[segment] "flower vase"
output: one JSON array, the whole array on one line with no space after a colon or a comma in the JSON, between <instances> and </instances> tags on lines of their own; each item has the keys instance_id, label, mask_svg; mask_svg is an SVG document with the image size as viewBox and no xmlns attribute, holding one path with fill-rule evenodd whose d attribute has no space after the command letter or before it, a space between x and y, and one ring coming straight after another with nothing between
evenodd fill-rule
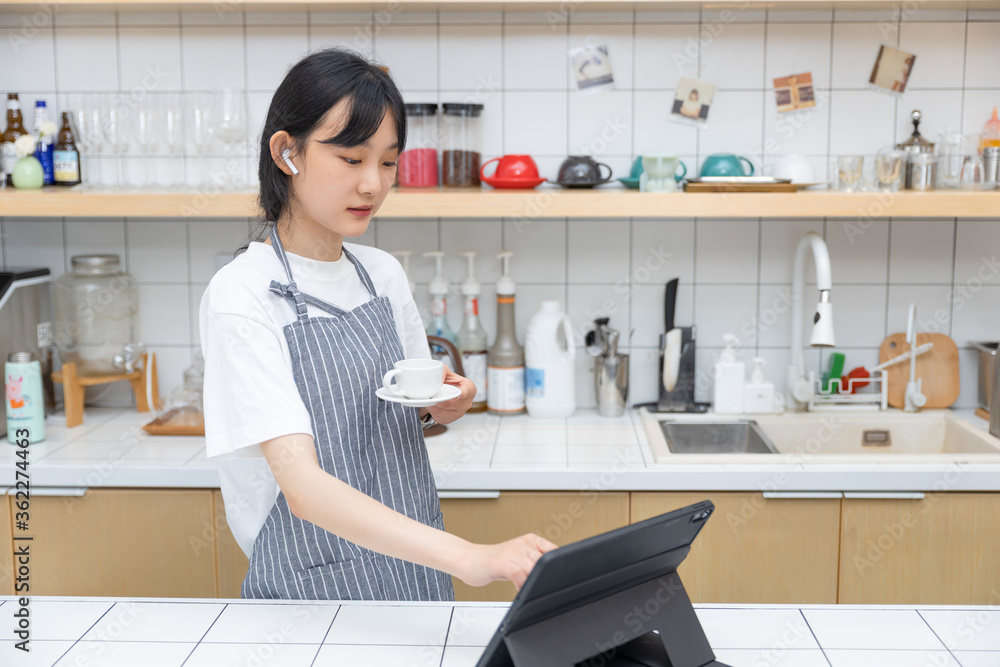
<instances>
[{"instance_id":1,"label":"flower vase","mask_svg":"<svg viewBox=\"0 0 1000 667\"><path fill-rule=\"evenodd\" d=\"M11 176L14 187L21 189L38 189L42 187L44 183L44 171L42 166L38 159L31 154L18 160L15 164Z\"/></svg>"}]
</instances>

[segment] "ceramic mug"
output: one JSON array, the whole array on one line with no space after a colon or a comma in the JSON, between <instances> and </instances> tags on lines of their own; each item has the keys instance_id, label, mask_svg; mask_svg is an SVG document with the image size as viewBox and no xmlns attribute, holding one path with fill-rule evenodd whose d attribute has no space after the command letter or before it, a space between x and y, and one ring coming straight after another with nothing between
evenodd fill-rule
<instances>
[{"instance_id":1,"label":"ceramic mug","mask_svg":"<svg viewBox=\"0 0 1000 667\"><path fill-rule=\"evenodd\" d=\"M481 178L491 178L524 180L537 179L539 174L537 165L530 155L506 155L486 161L481 167L480 172ZM485 167L494 162L498 162L492 176L485 176Z\"/></svg>"},{"instance_id":2,"label":"ceramic mug","mask_svg":"<svg viewBox=\"0 0 1000 667\"><path fill-rule=\"evenodd\" d=\"M594 161L590 156L570 156L559 166L558 181L562 183L603 183L609 181L612 175L612 170L608 165ZM607 168L607 175L602 178L601 174L601 167Z\"/></svg>"},{"instance_id":3,"label":"ceramic mug","mask_svg":"<svg viewBox=\"0 0 1000 667\"><path fill-rule=\"evenodd\" d=\"M811 163L807 158L801 155L787 155L779 157L773 165L773 175L775 178L788 179L795 183L816 183L815 172Z\"/></svg>"},{"instance_id":4,"label":"ceramic mug","mask_svg":"<svg viewBox=\"0 0 1000 667\"><path fill-rule=\"evenodd\" d=\"M754 173L754 167L752 163L748 158L731 154L715 154L707 157L702 165L700 176L731 177L752 176ZM743 163L745 163L749 170L744 169Z\"/></svg>"},{"instance_id":5,"label":"ceramic mug","mask_svg":"<svg viewBox=\"0 0 1000 667\"><path fill-rule=\"evenodd\" d=\"M643 171L640 177L640 191L647 192L669 192L677 190L677 185L686 175L687 171L686 166L677 156L667 155L647 155L642 157L642 163ZM683 170L678 174L678 166Z\"/></svg>"},{"instance_id":6,"label":"ceramic mug","mask_svg":"<svg viewBox=\"0 0 1000 667\"><path fill-rule=\"evenodd\" d=\"M405 359L394 363L394 369L387 372L383 379L383 388L393 395L410 399L427 399L436 395L444 384L444 366L442 362L431 359Z\"/></svg>"}]
</instances>

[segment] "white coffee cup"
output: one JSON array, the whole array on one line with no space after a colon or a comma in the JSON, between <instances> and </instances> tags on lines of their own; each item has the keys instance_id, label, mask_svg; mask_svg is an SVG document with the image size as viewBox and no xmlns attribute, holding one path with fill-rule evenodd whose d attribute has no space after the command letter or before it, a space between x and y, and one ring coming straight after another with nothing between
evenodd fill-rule
<instances>
[{"instance_id":1,"label":"white coffee cup","mask_svg":"<svg viewBox=\"0 0 1000 667\"><path fill-rule=\"evenodd\" d=\"M816 183L815 171L809 159L801 155L787 155L778 158L774 164L773 169L773 175L777 178L789 179L794 183Z\"/></svg>"},{"instance_id":2,"label":"white coffee cup","mask_svg":"<svg viewBox=\"0 0 1000 667\"><path fill-rule=\"evenodd\" d=\"M383 379L383 386L387 392L399 397L411 399L427 399L432 397L440 391L444 381L444 366L442 362L431 359L405 359L394 363L394 369L386 373ZM395 377L396 383L392 384Z\"/></svg>"}]
</instances>

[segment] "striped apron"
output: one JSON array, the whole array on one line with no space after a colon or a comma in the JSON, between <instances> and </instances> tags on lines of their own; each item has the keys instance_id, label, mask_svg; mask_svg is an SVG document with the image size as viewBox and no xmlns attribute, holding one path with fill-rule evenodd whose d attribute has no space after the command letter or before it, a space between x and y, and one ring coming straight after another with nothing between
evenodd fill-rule
<instances>
[{"instance_id":1,"label":"striped apron","mask_svg":"<svg viewBox=\"0 0 1000 667\"><path fill-rule=\"evenodd\" d=\"M377 399L375 392L386 372L405 355L396 331L390 299L378 296L368 272L346 248L342 248L372 298L350 312L299 291L277 232L272 228L271 243L288 276L288 285L272 281L269 290L294 301L298 320L284 327L298 391L310 415L318 461L323 470L396 511L422 523L444 530L442 515L416 409ZM454 600L451 578L442 572L367 550L291 514L284 494L280 492L253 546L248 571L242 585L242 597L320 600ZM312 304L331 316L308 317L306 304Z\"/></svg>"}]
</instances>

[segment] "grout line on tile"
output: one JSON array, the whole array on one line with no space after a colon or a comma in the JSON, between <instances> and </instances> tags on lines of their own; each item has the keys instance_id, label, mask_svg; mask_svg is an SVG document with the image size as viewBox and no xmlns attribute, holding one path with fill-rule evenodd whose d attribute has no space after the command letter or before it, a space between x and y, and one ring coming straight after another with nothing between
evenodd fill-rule
<instances>
[{"instance_id":1,"label":"grout line on tile","mask_svg":"<svg viewBox=\"0 0 1000 667\"><path fill-rule=\"evenodd\" d=\"M224 612L228 605L228 603L224 603L223 609L219 611L219 613L202 636L195 644L191 651L181 664L182 667L188 662L193 654L201 644L201 643Z\"/></svg>"}]
</instances>

